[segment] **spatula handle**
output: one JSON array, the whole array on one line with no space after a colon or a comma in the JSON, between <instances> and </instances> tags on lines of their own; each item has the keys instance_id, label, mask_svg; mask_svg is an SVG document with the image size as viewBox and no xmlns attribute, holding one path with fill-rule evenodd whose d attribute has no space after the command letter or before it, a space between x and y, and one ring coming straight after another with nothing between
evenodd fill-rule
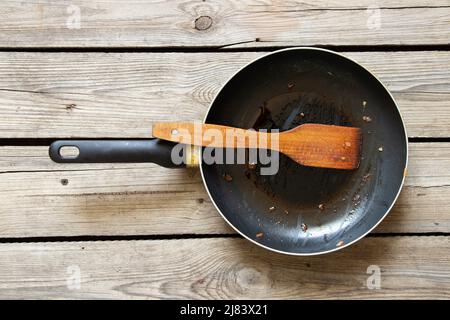
<instances>
[{"instance_id":1,"label":"spatula handle","mask_svg":"<svg viewBox=\"0 0 450 320\"><path fill-rule=\"evenodd\" d=\"M157 123L153 124L153 136L165 140L200 146L222 148L260 148L265 146L266 149L278 150L278 145L275 140L277 133L269 133L243 129L220 125L182 122L174 122L170 123Z\"/></svg>"}]
</instances>

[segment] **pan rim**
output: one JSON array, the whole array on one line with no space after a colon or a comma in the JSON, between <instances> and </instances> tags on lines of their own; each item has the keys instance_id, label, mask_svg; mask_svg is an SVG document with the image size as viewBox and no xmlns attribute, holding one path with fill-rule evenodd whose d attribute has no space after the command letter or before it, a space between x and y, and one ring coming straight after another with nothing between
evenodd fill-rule
<instances>
[{"instance_id":1,"label":"pan rim","mask_svg":"<svg viewBox=\"0 0 450 320\"><path fill-rule=\"evenodd\" d=\"M290 51L304 50L307 51L320 51L336 55L357 65L370 74L384 89L388 93L394 104L398 112L404 130L406 145L405 167L402 180L397 192L390 206L386 210L383 216L367 231L360 236L347 243L329 250L305 253L293 252L279 250L265 245L256 241L243 233L228 220L218 206L211 194L205 179L201 157L202 148L199 148L200 170L202 180L208 195L211 200L213 205L225 221L239 234L246 239L260 247L276 253L293 256L314 256L334 252L345 248L359 241L371 232L384 220L391 210L398 199L404 184L408 165L409 150L408 137L404 120L398 105L392 94L382 82L368 69L353 59L346 56L338 52L322 48L314 47L307 47L301 46L282 49L270 52L254 59L240 68L228 78L214 97L209 106L205 114L203 121L205 123L208 116L214 103L225 87L234 77L247 67L256 62L269 56L283 52Z\"/></svg>"}]
</instances>

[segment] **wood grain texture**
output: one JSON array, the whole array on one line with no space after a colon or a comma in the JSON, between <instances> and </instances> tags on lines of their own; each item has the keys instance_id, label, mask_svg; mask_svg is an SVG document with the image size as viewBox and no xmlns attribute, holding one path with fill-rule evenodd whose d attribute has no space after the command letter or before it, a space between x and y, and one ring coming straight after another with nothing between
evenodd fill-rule
<instances>
[{"instance_id":1,"label":"wood grain texture","mask_svg":"<svg viewBox=\"0 0 450 320\"><path fill-rule=\"evenodd\" d=\"M74 1L38 0L0 1L0 48L18 51L0 52L0 138L150 137L152 123L156 121L197 121L203 118L210 102L231 75L263 52L220 52L221 49L260 48L313 45L339 46L434 45L438 48L450 45L450 4L448 0L364 0L358 1L302 0L224 0L80 0ZM367 238L339 252L324 256L300 258L283 256L266 251L238 237L166 240L14 243L0 243L0 298L50 298L57 299L80 298L158 299L167 298L299 299L354 298L450 298L450 236L393 237L385 235ZM169 170L150 164L91 164L61 165L50 162L46 146L0 146L0 238L137 235L234 234L214 208L205 191L198 170ZM358 52L344 53L372 70L392 92L400 106L410 137L450 137L450 51L421 52ZM450 233L450 213L448 203L450 192L450 143L413 143L411 147L409 170L404 189L391 213L374 233ZM381 273L381 290L367 289L368 266L379 266ZM20 52L24 47L37 51L52 48L77 48L80 52ZM90 48L123 48L128 53L82 52ZM71 275L78 269L81 273L81 288L70 288ZM172 50L178 53L131 52L137 48ZM183 52L187 48L211 48L218 52Z\"/></svg>"},{"instance_id":2,"label":"wood grain texture","mask_svg":"<svg viewBox=\"0 0 450 320\"><path fill-rule=\"evenodd\" d=\"M224 234L233 233L214 208L203 186L198 170L166 169L150 164L56 164L49 160L46 147L29 147L2 146L0 152L0 238L97 235L150 235L173 234ZM375 233L395 233L450 232L450 212L448 206L448 199L450 192L450 143L411 143L408 175L399 199L388 217L375 229Z\"/></svg>"},{"instance_id":3,"label":"wood grain texture","mask_svg":"<svg viewBox=\"0 0 450 320\"><path fill-rule=\"evenodd\" d=\"M82 0L71 2L51 0L29 1L11 0L1 2L2 22L0 26L0 47L212 47L216 48L233 47L318 45L363 45L448 44L450 39L448 32L450 21L450 6L447 0L423 1L396 1L390 0L364 1L266 0L259 1L249 0L242 1L232 0L168 0L135 0L131 2L123 0Z\"/></svg>"},{"instance_id":4,"label":"wood grain texture","mask_svg":"<svg viewBox=\"0 0 450 320\"><path fill-rule=\"evenodd\" d=\"M0 138L91 137L150 137L152 123L159 121L199 121L203 119L210 102L231 75L252 60L265 54L248 52L218 53L78 53L0 52ZM375 73L394 95L400 107L410 137L450 137L450 115L448 111L450 98L450 52L433 51L429 52L353 52L345 54L361 63Z\"/></svg>"},{"instance_id":5,"label":"wood grain texture","mask_svg":"<svg viewBox=\"0 0 450 320\"><path fill-rule=\"evenodd\" d=\"M450 295L450 272L449 237L406 237L367 238L341 251L326 255L310 257L293 257L272 253L242 239L225 238L219 239L196 239L149 241L124 241L0 244L0 298L57 299L81 298L86 299L102 298L133 299L224 299L342 299L346 298L369 299L379 298L388 299L406 298L411 299L448 299ZM368 289L367 280L378 266L380 273L380 289ZM78 290L74 286L74 276L79 273L81 282Z\"/></svg>"}]
</instances>

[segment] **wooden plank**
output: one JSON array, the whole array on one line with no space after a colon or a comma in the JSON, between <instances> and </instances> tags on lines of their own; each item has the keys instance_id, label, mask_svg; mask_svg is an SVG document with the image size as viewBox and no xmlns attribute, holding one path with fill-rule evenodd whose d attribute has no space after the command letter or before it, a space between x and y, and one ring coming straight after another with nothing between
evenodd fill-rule
<instances>
[{"instance_id":1,"label":"wooden plank","mask_svg":"<svg viewBox=\"0 0 450 320\"><path fill-rule=\"evenodd\" d=\"M217 213L205 191L198 170L170 169L161 168L151 164L55 164L49 160L46 147L23 147L5 146L0 148L0 238L96 235L150 235L173 234L220 234L233 232ZM401 196L386 220L376 229L375 233L397 233L450 232L450 217L448 205L448 197L450 190L450 143L411 143L408 175Z\"/></svg>"},{"instance_id":2,"label":"wooden plank","mask_svg":"<svg viewBox=\"0 0 450 320\"><path fill-rule=\"evenodd\" d=\"M325 255L299 258L272 253L242 239L225 238L213 239L194 239L151 241L121 241L0 244L0 299L71 299L75 298L94 299L100 298L129 299L224 299L342 299L346 298L359 299L446 299L450 298L450 255L446 254L450 244L450 237L404 237L367 238L341 251ZM374 277L379 270L379 290Z\"/></svg>"},{"instance_id":3,"label":"wooden plank","mask_svg":"<svg viewBox=\"0 0 450 320\"><path fill-rule=\"evenodd\" d=\"M450 7L447 0L422 1L365 0L337 1L296 0L282 1L188 0L154 1L138 0L132 2L116 0L99 1L85 0L66 2L51 0L29 1L12 0L1 2L2 22L0 26L0 47L213 47L217 48L230 47L321 45L397 45L448 44L450 39L448 31L450 24Z\"/></svg>"},{"instance_id":4,"label":"wooden plank","mask_svg":"<svg viewBox=\"0 0 450 320\"><path fill-rule=\"evenodd\" d=\"M72 53L0 52L0 138L93 137L149 137L152 121L202 120L210 102L229 77L247 63L265 53L252 52L208 53ZM401 109L410 137L450 137L450 115L448 111L450 98L450 52L433 51L429 52L351 52L345 54L363 64L376 74L393 93Z\"/></svg>"}]
</instances>

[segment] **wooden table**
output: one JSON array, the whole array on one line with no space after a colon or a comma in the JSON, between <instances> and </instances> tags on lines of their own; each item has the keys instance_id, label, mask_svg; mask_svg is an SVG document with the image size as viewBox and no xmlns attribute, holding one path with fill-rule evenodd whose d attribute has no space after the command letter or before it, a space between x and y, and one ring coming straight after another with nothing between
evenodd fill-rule
<instances>
[{"instance_id":1,"label":"wooden table","mask_svg":"<svg viewBox=\"0 0 450 320\"><path fill-rule=\"evenodd\" d=\"M183 1L74 0L70 2L51 0L29 1L11 0L0 3L0 298L282 298L450 298L450 4L449 0L252 1L195 0ZM246 241L231 230L214 209L205 191L198 170L170 170L147 164L60 165L50 162L47 152L49 143L58 138L149 138L152 121L201 120L213 97L229 77L246 63L272 50L291 46L321 46L339 51L365 65L384 82L396 98L406 123L410 144L410 162L407 179L399 200L387 218L374 232L358 243L336 253L311 257L290 257L266 251ZM379 270L379 287L370 284Z\"/></svg>"}]
</instances>

